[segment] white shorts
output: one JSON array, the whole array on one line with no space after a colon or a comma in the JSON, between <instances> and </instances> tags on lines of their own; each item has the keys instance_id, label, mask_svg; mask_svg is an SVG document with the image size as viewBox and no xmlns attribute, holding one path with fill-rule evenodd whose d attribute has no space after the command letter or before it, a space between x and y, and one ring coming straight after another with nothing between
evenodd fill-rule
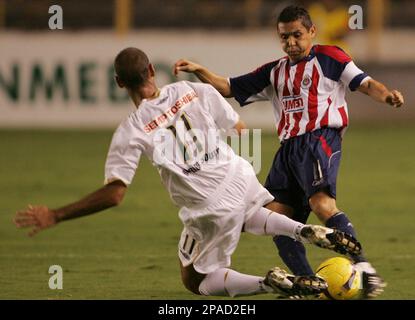
<instances>
[{"instance_id":1,"label":"white shorts","mask_svg":"<svg viewBox=\"0 0 415 320\"><path fill-rule=\"evenodd\" d=\"M225 267L229 267L231 263L231 257L237 246L244 223L257 211L266 204L273 201L274 197L260 184L250 164L244 160L240 160L237 165L233 178L224 186L220 186L221 190L220 195L215 202L204 208L181 208L179 215L184 225L178 248L178 254L183 266L193 265L196 271L203 274L207 274L212 272L219 268Z\"/></svg>"}]
</instances>

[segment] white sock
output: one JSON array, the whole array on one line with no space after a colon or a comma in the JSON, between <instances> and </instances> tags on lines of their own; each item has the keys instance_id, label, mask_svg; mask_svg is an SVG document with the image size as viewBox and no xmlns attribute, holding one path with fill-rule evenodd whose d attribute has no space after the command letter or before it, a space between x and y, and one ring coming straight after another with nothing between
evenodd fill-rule
<instances>
[{"instance_id":1,"label":"white sock","mask_svg":"<svg viewBox=\"0 0 415 320\"><path fill-rule=\"evenodd\" d=\"M199 291L202 295L211 296L228 296L232 297L244 295L251 295L268 292L264 288L262 283L264 279L264 277L255 276L239 273L231 269L225 268L220 268L211 273L207 274L206 276L200 284Z\"/></svg>"},{"instance_id":2,"label":"white sock","mask_svg":"<svg viewBox=\"0 0 415 320\"><path fill-rule=\"evenodd\" d=\"M357 270L361 272L366 272L370 274L376 274L376 271L374 267L368 262L359 262L354 265Z\"/></svg>"},{"instance_id":3,"label":"white sock","mask_svg":"<svg viewBox=\"0 0 415 320\"><path fill-rule=\"evenodd\" d=\"M244 231L257 235L283 235L288 236L294 239L298 239L300 230L304 226L303 224L293 220L284 215L275 212L263 207L255 213L245 223Z\"/></svg>"}]
</instances>

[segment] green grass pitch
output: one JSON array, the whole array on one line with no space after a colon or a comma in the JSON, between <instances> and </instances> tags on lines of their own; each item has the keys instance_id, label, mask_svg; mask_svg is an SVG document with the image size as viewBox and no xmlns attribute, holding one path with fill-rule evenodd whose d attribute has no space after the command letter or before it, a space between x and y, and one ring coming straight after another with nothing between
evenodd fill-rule
<instances>
[{"instance_id":1,"label":"green grass pitch","mask_svg":"<svg viewBox=\"0 0 415 320\"><path fill-rule=\"evenodd\" d=\"M101 186L103 181L103 169L108 146L112 135L112 131L32 131L0 130L1 201L0 206L0 299L208 299L188 293L181 284L177 254L177 243L182 227L177 215L177 208L172 205L156 171L146 159L142 159L134 181L120 207L84 218L63 223L32 238L26 237L26 231L16 229L12 223L14 212L30 203L56 207L75 200ZM415 299L415 199L415 167L414 128L409 125L389 127L352 125L345 137L338 186L338 205L352 219L367 255L388 283L382 299ZM233 268L241 272L264 275L270 267L282 263L270 238L244 234L233 257ZM275 136L264 134L262 138L262 169L259 175L260 182L264 181L278 143ZM58 264L63 267L63 290L52 290L48 288L49 266ZM308 255L313 267L335 253L308 246ZM259 295L252 299L276 299L271 295ZM308 221L317 223L314 216Z\"/></svg>"}]
</instances>

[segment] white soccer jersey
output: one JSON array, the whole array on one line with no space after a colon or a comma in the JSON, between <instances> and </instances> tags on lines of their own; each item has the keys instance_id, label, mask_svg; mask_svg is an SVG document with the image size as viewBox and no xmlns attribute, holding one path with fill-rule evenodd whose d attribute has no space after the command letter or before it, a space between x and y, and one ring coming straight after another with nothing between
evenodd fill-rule
<instances>
[{"instance_id":1,"label":"white soccer jersey","mask_svg":"<svg viewBox=\"0 0 415 320\"><path fill-rule=\"evenodd\" d=\"M114 134L109 150L105 167L105 179L106 183L116 180L122 180L128 186L132 181L141 156L144 153L158 169L162 181L169 193L174 203L182 207L204 206L214 201L221 191L221 187L232 174L237 157L233 151L217 134L218 129L231 129L238 122L239 116L219 93L211 85L182 81L162 87L159 97L155 99L142 101L138 109L122 122Z\"/></svg>"},{"instance_id":2,"label":"white soccer jersey","mask_svg":"<svg viewBox=\"0 0 415 320\"><path fill-rule=\"evenodd\" d=\"M237 101L243 106L252 102L262 100L269 100L273 103L278 135L281 141L324 127L344 129L348 124L348 111L345 96L347 86L353 92L363 82L371 77L358 68L347 54L338 47L322 45L314 45L308 57L292 65L287 57L266 64L252 72L229 80L232 92Z\"/></svg>"}]
</instances>

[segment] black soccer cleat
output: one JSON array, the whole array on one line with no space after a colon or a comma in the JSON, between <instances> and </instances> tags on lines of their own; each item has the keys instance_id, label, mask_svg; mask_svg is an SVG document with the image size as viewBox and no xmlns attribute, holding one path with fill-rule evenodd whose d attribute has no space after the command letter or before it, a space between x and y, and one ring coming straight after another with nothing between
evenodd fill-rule
<instances>
[{"instance_id":1,"label":"black soccer cleat","mask_svg":"<svg viewBox=\"0 0 415 320\"><path fill-rule=\"evenodd\" d=\"M385 281L379 276L380 275L363 272L362 275L362 287L363 285L362 295L363 299L369 299L374 298L378 296L383 293L384 289L387 285Z\"/></svg>"},{"instance_id":2,"label":"black soccer cleat","mask_svg":"<svg viewBox=\"0 0 415 320\"><path fill-rule=\"evenodd\" d=\"M300 239L306 240L304 242L309 242L323 248L331 249L332 250L344 254L359 255L362 249L361 244L352 236L343 232L338 230L316 225L305 225L300 232Z\"/></svg>"},{"instance_id":3,"label":"black soccer cleat","mask_svg":"<svg viewBox=\"0 0 415 320\"><path fill-rule=\"evenodd\" d=\"M319 277L314 275L308 276L296 276L289 274L284 270L280 268L276 267L268 272L263 282L265 286L271 289L267 291L279 294L283 297L288 298L295 297L316 296L325 291L328 287L328 286L325 280Z\"/></svg>"},{"instance_id":4,"label":"black soccer cleat","mask_svg":"<svg viewBox=\"0 0 415 320\"><path fill-rule=\"evenodd\" d=\"M361 244L351 235L335 229L332 229L335 231L332 233L327 235L326 237L331 241L334 246L333 250L342 254L358 255L361 254L362 248Z\"/></svg>"},{"instance_id":5,"label":"black soccer cleat","mask_svg":"<svg viewBox=\"0 0 415 320\"><path fill-rule=\"evenodd\" d=\"M369 299L374 298L378 296L383 293L384 289L388 284L377 274L375 269L367 262L356 263L355 266L356 269L361 272L362 282L362 299Z\"/></svg>"},{"instance_id":6,"label":"black soccer cleat","mask_svg":"<svg viewBox=\"0 0 415 320\"><path fill-rule=\"evenodd\" d=\"M320 294L328 288L327 282L322 278L316 275L311 275L307 276L295 276L294 281L293 288L295 292L296 290L296 295L303 296L307 296L311 295L315 296Z\"/></svg>"}]
</instances>

